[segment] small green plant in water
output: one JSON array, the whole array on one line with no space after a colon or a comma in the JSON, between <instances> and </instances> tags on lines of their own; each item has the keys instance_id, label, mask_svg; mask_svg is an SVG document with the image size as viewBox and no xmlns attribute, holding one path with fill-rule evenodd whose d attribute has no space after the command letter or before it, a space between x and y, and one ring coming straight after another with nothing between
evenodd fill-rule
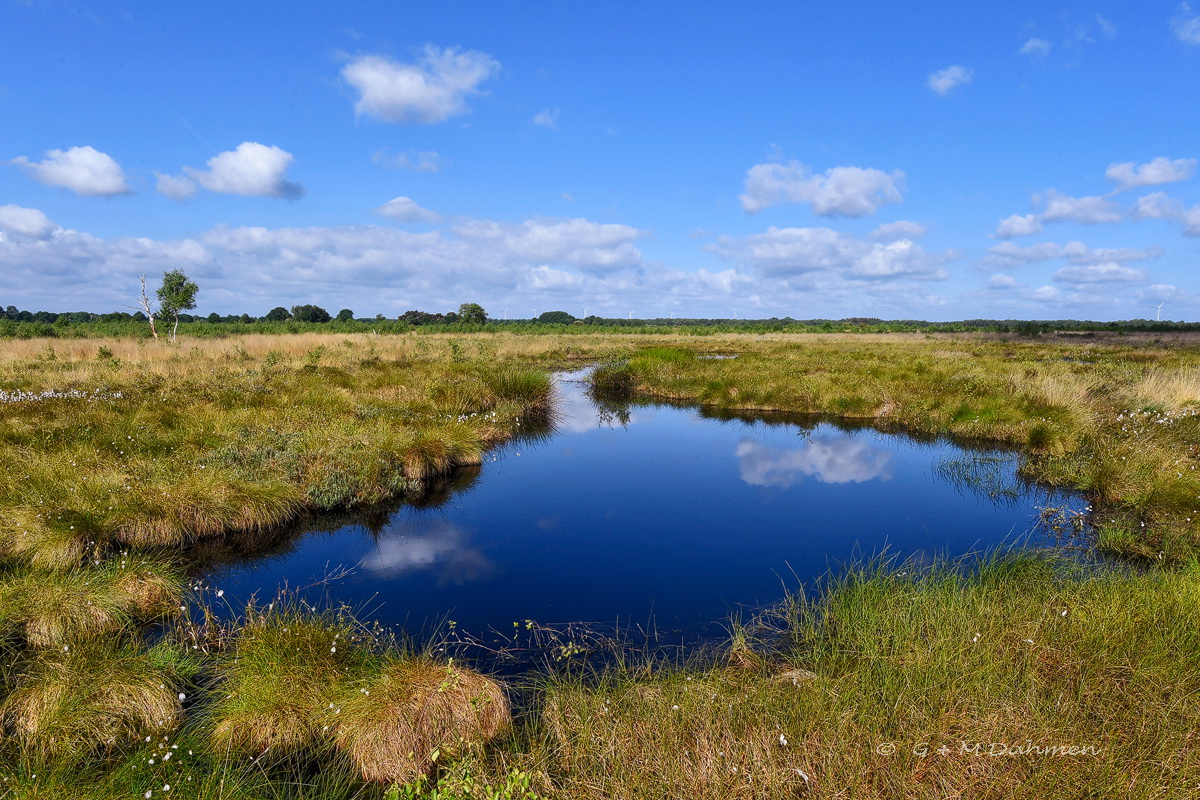
<instances>
[{"instance_id":1,"label":"small green plant in water","mask_svg":"<svg viewBox=\"0 0 1200 800\"><path fill-rule=\"evenodd\" d=\"M385 800L540 800L540 796L531 787L531 774L515 768L509 772L500 786L492 786L478 781L467 768L461 768L439 778L432 786L427 777L423 776L417 780L406 784L392 786L384 794Z\"/></svg>"}]
</instances>

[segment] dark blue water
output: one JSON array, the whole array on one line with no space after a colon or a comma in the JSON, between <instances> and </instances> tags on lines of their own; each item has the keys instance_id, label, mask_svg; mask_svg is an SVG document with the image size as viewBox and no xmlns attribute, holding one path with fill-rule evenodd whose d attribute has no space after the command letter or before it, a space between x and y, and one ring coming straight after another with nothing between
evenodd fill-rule
<instances>
[{"instance_id":1,"label":"dark blue water","mask_svg":"<svg viewBox=\"0 0 1200 800\"><path fill-rule=\"evenodd\" d=\"M847 562L885 552L917 562L974 552L1021 539L1035 526L1040 505L1084 506L1083 500L1050 496L1015 479L1015 455L965 451L946 441L925 443L868 429L842 430L830 424L705 419L697 410L663 406L631 407L625 424L597 411L577 381L561 381L561 421L554 436L537 443L519 443L490 454L480 473L434 508L401 507L385 519L299 535L287 551L214 568L208 582L236 604L254 593L269 599L281 585L302 589L350 569L321 589L383 622L418 632L452 619L462 631L512 630L513 621L566 622L652 626L661 631L709 632L738 608L767 605Z\"/></svg>"}]
</instances>

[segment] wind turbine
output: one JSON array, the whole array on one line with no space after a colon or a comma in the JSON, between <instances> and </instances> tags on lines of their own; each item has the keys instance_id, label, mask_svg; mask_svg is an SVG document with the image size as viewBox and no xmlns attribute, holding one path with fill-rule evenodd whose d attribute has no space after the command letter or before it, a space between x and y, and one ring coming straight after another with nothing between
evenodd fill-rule
<instances>
[{"instance_id":1,"label":"wind turbine","mask_svg":"<svg viewBox=\"0 0 1200 800\"><path fill-rule=\"evenodd\" d=\"M1165 303L1161 303L1155 306L1157 313L1156 317L1156 321L1161 321L1161 309Z\"/></svg>"}]
</instances>

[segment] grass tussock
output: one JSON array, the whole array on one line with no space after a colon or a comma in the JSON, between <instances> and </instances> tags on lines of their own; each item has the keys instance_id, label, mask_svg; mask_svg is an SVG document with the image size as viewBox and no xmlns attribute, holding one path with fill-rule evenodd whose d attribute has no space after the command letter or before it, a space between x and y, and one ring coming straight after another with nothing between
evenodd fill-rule
<instances>
[{"instance_id":1,"label":"grass tussock","mask_svg":"<svg viewBox=\"0 0 1200 800\"><path fill-rule=\"evenodd\" d=\"M159 618L175 610L183 591L183 579L169 562L143 558L123 557L100 565L69 570L33 570L16 572L0 580L0 624L5 630L18 635L33 648L56 648L86 639L119 634L129 626Z\"/></svg>"},{"instance_id":2,"label":"grass tussock","mask_svg":"<svg viewBox=\"0 0 1200 800\"><path fill-rule=\"evenodd\" d=\"M345 688L365 665L369 655L352 641L357 637L353 627L343 621L291 611L256 613L239 629L236 639L215 672L223 694L212 707L212 739L218 749L260 756L271 751L277 758L302 755L322 748L330 738L326 735L340 712L337 702L345 693Z\"/></svg>"},{"instance_id":3,"label":"grass tussock","mask_svg":"<svg viewBox=\"0 0 1200 800\"><path fill-rule=\"evenodd\" d=\"M175 677L162 667L160 658L125 642L99 639L42 651L29 658L19 670L13 689L0 706L0 722L24 751L40 759L81 760L93 754L131 743L147 735L158 736L172 732L182 721L182 707Z\"/></svg>"},{"instance_id":4,"label":"grass tussock","mask_svg":"<svg viewBox=\"0 0 1200 800\"><path fill-rule=\"evenodd\" d=\"M495 737L511 725L511 711L503 688L496 682L470 669L432 662L374 647L370 636L346 620L293 609L257 613L238 631L236 640L217 670L218 695L211 712L211 739L217 750L274 761L321 756L328 758L335 749L345 755L364 780L377 783L409 782L428 774L441 754L451 758Z\"/></svg>"},{"instance_id":5,"label":"grass tussock","mask_svg":"<svg viewBox=\"0 0 1200 800\"><path fill-rule=\"evenodd\" d=\"M195 539L231 532L256 531L277 526L296 516L303 507L304 496L299 488L279 482L245 482L213 468L175 479L158 494L145 493L131 502L122 520L117 523L114 538L124 544L141 548L174 546L181 547Z\"/></svg>"},{"instance_id":6,"label":"grass tussock","mask_svg":"<svg viewBox=\"0 0 1200 800\"><path fill-rule=\"evenodd\" d=\"M343 701L336 729L336 746L348 755L366 780L381 783L409 783L430 772L439 757L460 757L466 748L494 739L511 725L511 710L503 688L498 683L474 671L460 667L415 660L389 664L377 674L359 684Z\"/></svg>"}]
</instances>

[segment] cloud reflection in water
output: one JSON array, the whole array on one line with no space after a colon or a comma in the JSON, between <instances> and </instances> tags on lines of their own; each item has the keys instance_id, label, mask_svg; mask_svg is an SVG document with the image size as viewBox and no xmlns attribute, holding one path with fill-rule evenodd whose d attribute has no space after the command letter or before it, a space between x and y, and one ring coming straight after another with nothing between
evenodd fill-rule
<instances>
[{"instance_id":1,"label":"cloud reflection in water","mask_svg":"<svg viewBox=\"0 0 1200 800\"><path fill-rule=\"evenodd\" d=\"M602 422L595 404L587 397L582 386L576 382L558 381L558 396L556 404L556 429L563 432L584 433L601 426Z\"/></svg>"},{"instance_id":2,"label":"cloud reflection in water","mask_svg":"<svg viewBox=\"0 0 1200 800\"><path fill-rule=\"evenodd\" d=\"M893 476L892 453L888 450L873 447L865 440L848 436L813 438L799 449L773 448L748 438L741 439L735 450L742 480L752 485L780 488L789 488L804 476L813 476L822 483L858 483L877 479L885 481Z\"/></svg>"},{"instance_id":3,"label":"cloud reflection in water","mask_svg":"<svg viewBox=\"0 0 1200 800\"><path fill-rule=\"evenodd\" d=\"M470 534L447 520L434 520L409 533L382 539L376 544L376 549L362 560L362 566L368 571L382 577L395 577L418 571L426 571L435 574L439 587L450 583L458 585L490 578L498 571L497 564L482 552L469 546Z\"/></svg>"}]
</instances>

